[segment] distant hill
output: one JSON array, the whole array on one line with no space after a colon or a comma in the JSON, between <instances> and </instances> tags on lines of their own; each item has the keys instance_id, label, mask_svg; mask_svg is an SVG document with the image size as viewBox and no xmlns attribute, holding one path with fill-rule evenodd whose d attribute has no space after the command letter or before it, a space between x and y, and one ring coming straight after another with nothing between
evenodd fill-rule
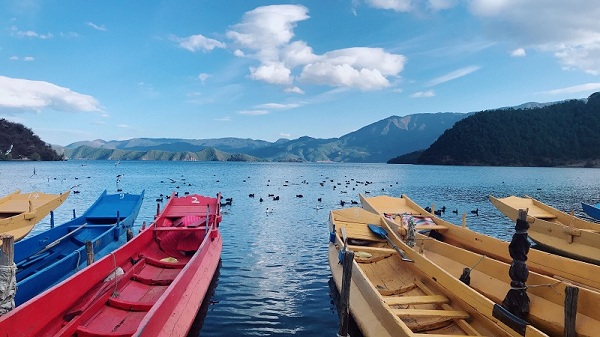
<instances>
[{"instance_id":1,"label":"distant hill","mask_svg":"<svg viewBox=\"0 0 600 337\"><path fill-rule=\"evenodd\" d=\"M587 100L571 100L539 107L529 107L525 109L500 109L479 112L456 123L454 127L447 130L428 148L416 158L416 163L423 164L458 165L530 166L579 166L596 167L600 166L600 106L600 92L592 94ZM408 158L404 156L390 162L399 162Z\"/></svg>"},{"instance_id":2,"label":"distant hill","mask_svg":"<svg viewBox=\"0 0 600 337\"><path fill-rule=\"evenodd\" d=\"M244 161L248 162L255 161L262 161L264 160L243 154L231 154L212 148L205 148L199 151L194 152L190 151L182 151L174 152L153 150L143 151L123 150L119 149L101 148L96 148L85 145L81 145L75 149L66 149L65 153L72 159L105 160L158 160L181 161Z\"/></svg>"},{"instance_id":3,"label":"distant hill","mask_svg":"<svg viewBox=\"0 0 600 337\"><path fill-rule=\"evenodd\" d=\"M5 160L31 160L56 161L64 159L49 145L45 143L36 135L32 131L21 124L10 122L5 119L0 119L0 161Z\"/></svg>"},{"instance_id":4,"label":"distant hill","mask_svg":"<svg viewBox=\"0 0 600 337\"><path fill-rule=\"evenodd\" d=\"M196 152L211 148L230 153L241 153L253 158L260 158L271 161L307 161L314 162L323 161L346 162L384 162L396 155L427 148L431 144L447 129L468 115L460 113L435 113L433 114L415 114L402 117L392 116L369 125L339 138L319 139L306 136L293 140L281 139L273 143L261 140L230 138L189 140L185 139L149 138L140 138L123 141L109 141L99 140L78 142L68 145L65 150L65 155L72 159L113 158L115 154L108 155L107 149L115 150L145 152L149 151L168 152L163 154L153 153L154 158L187 158L183 156L170 154L184 152ZM78 152L74 150L82 146L90 147ZM121 152L114 152L119 156L129 157ZM98 152L91 150L98 148Z\"/></svg>"}]
</instances>

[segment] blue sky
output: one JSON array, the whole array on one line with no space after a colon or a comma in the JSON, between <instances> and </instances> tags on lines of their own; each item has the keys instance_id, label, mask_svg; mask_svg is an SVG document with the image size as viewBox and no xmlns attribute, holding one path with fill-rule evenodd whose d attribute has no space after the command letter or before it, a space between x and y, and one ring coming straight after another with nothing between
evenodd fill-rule
<instances>
[{"instance_id":1,"label":"blue sky","mask_svg":"<svg viewBox=\"0 0 600 337\"><path fill-rule=\"evenodd\" d=\"M235 137L274 141L280 138L296 138L306 135L317 138L338 137L389 116L433 112L471 112L532 102L547 102L586 97L600 88L600 6L596 0L315 0L282 2L245 0L175 1L53 1L16 0L0 2L0 117L23 124L50 144L65 145L82 140L121 140L140 137L193 139Z\"/></svg>"}]
</instances>

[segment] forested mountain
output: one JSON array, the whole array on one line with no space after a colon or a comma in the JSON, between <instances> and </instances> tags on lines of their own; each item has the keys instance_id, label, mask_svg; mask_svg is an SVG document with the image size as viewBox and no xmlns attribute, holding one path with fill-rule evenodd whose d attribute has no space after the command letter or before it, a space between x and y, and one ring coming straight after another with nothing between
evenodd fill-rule
<instances>
[{"instance_id":1,"label":"forested mountain","mask_svg":"<svg viewBox=\"0 0 600 337\"><path fill-rule=\"evenodd\" d=\"M426 148L457 121L465 118L469 114L455 113L435 113L433 114L415 114L402 117L394 116L381 120L338 138L320 139L305 136L293 140L281 139L275 142L249 139L229 138L192 140L156 138L139 138L122 141L108 141L100 140L79 142L68 145L64 151L67 157L72 159L127 158L134 157L147 158L139 153L153 151L151 157L156 158L171 158L167 160L188 160L186 156L174 153L203 151L205 149L212 148L227 152L242 153L252 157L273 161L298 161L373 162L384 162L398 154ZM121 152L134 150L138 153L131 155ZM76 151L81 146L87 146L80 151ZM106 150L120 150L112 152Z\"/></svg>"},{"instance_id":2,"label":"forested mountain","mask_svg":"<svg viewBox=\"0 0 600 337\"><path fill-rule=\"evenodd\" d=\"M600 166L600 92L592 94L587 100L570 100L547 106L527 109L511 109L483 111L457 122L453 128L447 130L427 149L415 161L420 164L467 165L537 166Z\"/></svg>"},{"instance_id":3,"label":"forested mountain","mask_svg":"<svg viewBox=\"0 0 600 337\"><path fill-rule=\"evenodd\" d=\"M137 151L116 149L104 148L94 148L86 145L82 145L73 150L67 151L71 159L108 160L160 160L183 161L262 161L262 159L257 158L244 154L234 154L228 153L212 148L205 148L199 151L194 152L190 151L184 151L176 152L152 150L146 151Z\"/></svg>"},{"instance_id":4,"label":"forested mountain","mask_svg":"<svg viewBox=\"0 0 600 337\"><path fill-rule=\"evenodd\" d=\"M10 122L5 119L0 119L0 161L5 160L36 160L53 161L62 160L62 157L47 144L43 141L29 129L22 125L17 123Z\"/></svg>"}]
</instances>

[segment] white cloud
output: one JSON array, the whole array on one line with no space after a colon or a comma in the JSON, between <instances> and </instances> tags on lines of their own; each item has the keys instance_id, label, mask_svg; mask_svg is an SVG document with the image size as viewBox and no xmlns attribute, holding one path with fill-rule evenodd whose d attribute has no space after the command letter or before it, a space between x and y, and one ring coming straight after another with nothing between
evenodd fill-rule
<instances>
[{"instance_id":1,"label":"white cloud","mask_svg":"<svg viewBox=\"0 0 600 337\"><path fill-rule=\"evenodd\" d=\"M23 111L40 111L45 108L50 108L55 110L73 112L91 112L100 111L101 107L99 103L94 97L87 95L78 93L66 88L44 81L35 81L23 79L19 79L0 76L0 110Z\"/></svg>"},{"instance_id":2,"label":"white cloud","mask_svg":"<svg viewBox=\"0 0 600 337\"><path fill-rule=\"evenodd\" d=\"M372 7L381 9L392 10L399 12L408 12L413 9L412 0L367 0L366 2Z\"/></svg>"},{"instance_id":3,"label":"white cloud","mask_svg":"<svg viewBox=\"0 0 600 337\"><path fill-rule=\"evenodd\" d=\"M31 56L27 56L20 58L21 57L14 55L16 56L13 56L9 57L9 60L13 61L17 61L21 60L26 62L30 62L35 60L35 58Z\"/></svg>"},{"instance_id":4,"label":"white cloud","mask_svg":"<svg viewBox=\"0 0 600 337\"><path fill-rule=\"evenodd\" d=\"M298 87L294 86L294 87L285 88L284 91L284 92L289 93L304 94L305 92L301 89Z\"/></svg>"},{"instance_id":5,"label":"white cloud","mask_svg":"<svg viewBox=\"0 0 600 337\"><path fill-rule=\"evenodd\" d=\"M86 25L96 30L101 31L105 31L107 30L105 26L103 25L97 25L91 22L86 22Z\"/></svg>"},{"instance_id":6,"label":"white cloud","mask_svg":"<svg viewBox=\"0 0 600 337\"><path fill-rule=\"evenodd\" d=\"M223 122L228 122L232 120L233 119L229 116L226 116L221 118L216 118L213 120Z\"/></svg>"},{"instance_id":7,"label":"white cloud","mask_svg":"<svg viewBox=\"0 0 600 337\"><path fill-rule=\"evenodd\" d=\"M280 133L280 137L288 139L291 138L291 134L290 133L286 133L282 132Z\"/></svg>"},{"instance_id":8,"label":"white cloud","mask_svg":"<svg viewBox=\"0 0 600 337\"><path fill-rule=\"evenodd\" d=\"M271 113L267 110L264 110L260 109L262 110L244 110L236 112L239 114L246 115L251 115L253 116L258 115L263 115Z\"/></svg>"},{"instance_id":9,"label":"white cloud","mask_svg":"<svg viewBox=\"0 0 600 337\"><path fill-rule=\"evenodd\" d=\"M258 106L257 107L257 108L262 109L269 109L273 110L276 109L280 110L291 109L296 108L300 106L300 104L294 103L287 104L275 103L266 103Z\"/></svg>"},{"instance_id":10,"label":"white cloud","mask_svg":"<svg viewBox=\"0 0 600 337\"><path fill-rule=\"evenodd\" d=\"M580 85L563 88L547 91L543 93L553 95L572 94L584 92L590 92L599 91L600 89L600 82L595 82L597 83L588 83Z\"/></svg>"},{"instance_id":11,"label":"white cloud","mask_svg":"<svg viewBox=\"0 0 600 337\"><path fill-rule=\"evenodd\" d=\"M457 0L429 0L428 3L428 7L433 10L436 11L445 10L453 7L457 4Z\"/></svg>"},{"instance_id":12,"label":"white cloud","mask_svg":"<svg viewBox=\"0 0 600 337\"><path fill-rule=\"evenodd\" d=\"M301 65L305 65L316 61L320 58L312 52L312 48L307 45L305 41L295 41L283 48L282 53L282 57L286 65L292 68Z\"/></svg>"},{"instance_id":13,"label":"white cloud","mask_svg":"<svg viewBox=\"0 0 600 337\"><path fill-rule=\"evenodd\" d=\"M401 55L388 53L379 48L371 48L357 47L352 48L336 50L326 53L320 57L318 62L306 65L303 69L299 79L308 82L336 86L342 86L361 89L362 90L375 90L391 86L386 76L397 76L403 69L407 59Z\"/></svg>"},{"instance_id":14,"label":"white cloud","mask_svg":"<svg viewBox=\"0 0 600 337\"><path fill-rule=\"evenodd\" d=\"M250 67L250 78L272 84L284 86L284 92L304 94L304 92L294 84L296 80L321 85L355 88L362 90L376 90L391 86L388 77L397 76L403 69L406 60L404 56L386 52L380 48L357 47L330 51L320 55L315 54L310 46L304 40L293 41L295 28L298 22L309 19L307 7L298 5L271 5L257 8L245 13L240 23L233 26L226 34L239 48L233 54L257 60L259 65Z\"/></svg>"},{"instance_id":15,"label":"white cloud","mask_svg":"<svg viewBox=\"0 0 600 337\"><path fill-rule=\"evenodd\" d=\"M435 92L432 90L427 90L429 91L417 92L411 95L411 97L416 98L422 98L433 97L435 96Z\"/></svg>"},{"instance_id":16,"label":"white cloud","mask_svg":"<svg viewBox=\"0 0 600 337\"><path fill-rule=\"evenodd\" d=\"M579 69L594 75L600 75L600 19L600 7L596 1L583 0L555 1L550 4L547 0L530 0L526 1L508 0L470 0L469 9L475 16L479 17L486 26L486 32L496 39L511 42L524 48L533 48L543 51L553 53L567 69Z\"/></svg>"},{"instance_id":17,"label":"white cloud","mask_svg":"<svg viewBox=\"0 0 600 337\"><path fill-rule=\"evenodd\" d=\"M429 82L427 86L433 86L460 78L467 75L479 70L482 67L476 66L470 66L468 67L462 68L439 77L434 79Z\"/></svg>"},{"instance_id":18,"label":"white cloud","mask_svg":"<svg viewBox=\"0 0 600 337\"><path fill-rule=\"evenodd\" d=\"M208 38L200 34L198 34L183 38L175 37L173 38L179 45L181 47L192 52L197 52L195 51L201 50L205 52L210 51L216 48L225 48L226 46L224 43L214 39Z\"/></svg>"},{"instance_id":19,"label":"white cloud","mask_svg":"<svg viewBox=\"0 0 600 337\"><path fill-rule=\"evenodd\" d=\"M260 7L245 13L241 23L234 25L232 30L227 32L227 36L235 41L240 45L246 48L261 51L269 48L283 45L288 43L294 36L293 28L295 28L297 22L305 20L309 18L307 8L299 5L273 5Z\"/></svg>"},{"instance_id":20,"label":"white cloud","mask_svg":"<svg viewBox=\"0 0 600 337\"><path fill-rule=\"evenodd\" d=\"M526 56L526 51L522 48L517 48L511 52L511 56L514 57L522 57Z\"/></svg>"},{"instance_id":21,"label":"white cloud","mask_svg":"<svg viewBox=\"0 0 600 337\"><path fill-rule=\"evenodd\" d=\"M291 74L291 70L285 67L281 62L276 62L266 65L262 65L258 67L250 67L251 74L251 78L256 80L260 80L268 83L275 84L290 84L292 81Z\"/></svg>"},{"instance_id":22,"label":"white cloud","mask_svg":"<svg viewBox=\"0 0 600 337\"><path fill-rule=\"evenodd\" d=\"M23 31L19 30L16 26L12 26L10 29L12 37L13 36L15 36L21 38L29 38L48 39L53 38L53 34L49 33L45 34L40 34L34 31L28 30L30 31Z\"/></svg>"},{"instance_id":23,"label":"white cloud","mask_svg":"<svg viewBox=\"0 0 600 337\"><path fill-rule=\"evenodd\" d=\"M120 124L116 126L119 128L128 129L131 127L129 125L125 124Z\"/></svg>"},{"instance_id":24,"label":"white cloud","mask_svg":"<svg viewBox=\"0 0 600 337\"><path fill-rule=\"evenodd\" d=\"M211 77L211 75L206 73L201 73L198 75L198 79L202 82L205 82L207 79Z\"/></svg>"},{"instance_id":25,"label":"white cloud","mask_svg":"<svg viewBox=\"0 0 600 337\"><path fill-rule=\"evenodd\" d=\"M242 51L238 49L237 48L234 52L234 55L238 57L245 57L245 53Z\"/></svg>"}]
</instances>

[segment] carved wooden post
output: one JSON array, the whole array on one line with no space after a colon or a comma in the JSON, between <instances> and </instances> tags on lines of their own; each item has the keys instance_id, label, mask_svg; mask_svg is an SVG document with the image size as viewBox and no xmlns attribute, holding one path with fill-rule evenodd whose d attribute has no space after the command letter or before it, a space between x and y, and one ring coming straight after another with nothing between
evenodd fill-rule
<instances>
[{"instance_id":1,"label":"carved wooden post","mask_svg":"<svg viewBox=\"0 0 600 337\"><path fill-rule=\"evenodd\" d=\"M526 264L527 254L531 246L528 240L528 232L529 225L526 220L527 216L527 210L520 209L516 223L515 232L509 245L509 253L513 260L509 270L509 275L511 279L511 287L502 303L503 307L513 314L522 319L526 318L529 313L530 301L526 291L526 282L528 278L528 268Z\"/></svg>"}]
</instances>

